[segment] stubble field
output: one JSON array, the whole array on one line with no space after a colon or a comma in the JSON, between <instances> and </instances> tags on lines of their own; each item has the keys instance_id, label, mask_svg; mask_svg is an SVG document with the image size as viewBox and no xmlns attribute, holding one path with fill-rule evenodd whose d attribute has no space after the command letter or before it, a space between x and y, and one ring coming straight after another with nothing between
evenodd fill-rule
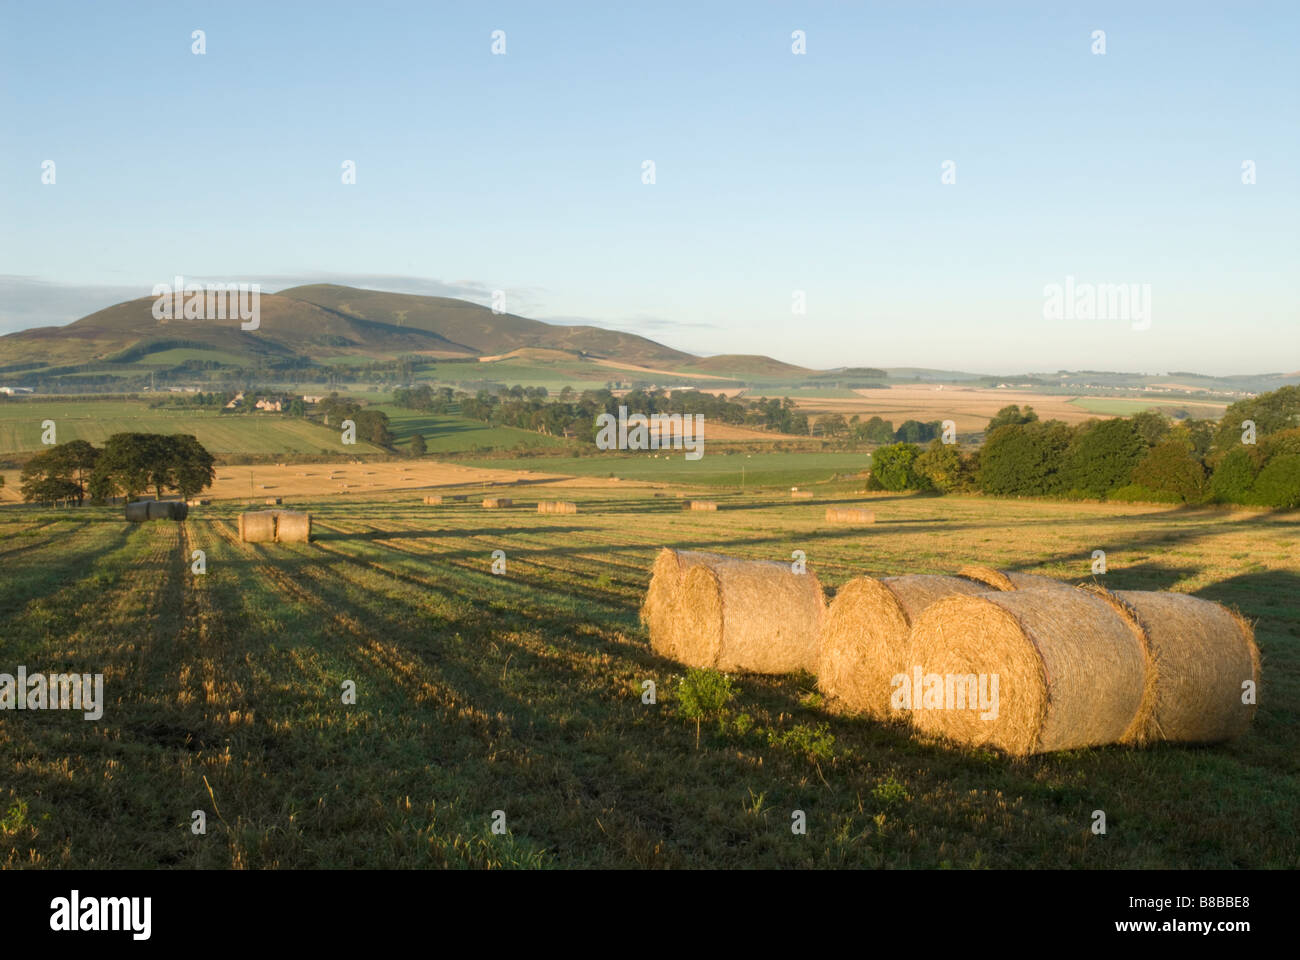
<instances>
[{"instance_id":1,"label":"stubble field","mask_svg":"<svg viewBox=\"0 0 1300 960\"><path fill-rule=\"evenodd\" d=\"M0 863L7 866L216 868L504 866L555 867L1300 867L1300 608L1300 516L1275 514L888 495L866 497L879 520L869 528L826 527L823 502L722 494L717 514L685 513L671 493L572 490L581 513L542 517L522 492L514 509L485 511L476 502L424 507L413 494L332 498L309 505L316 522L312 544L252 545L237 541L235 503L195 509L187 522L127 525L114 508L0 511L0 670L104 672L107 705L98 723L57 711L0 713ZM1259 715L1239 742L1206 747L1104 748L1020 760L917 741L902 727L834 715L819 701L812 676L742 677L725 723L706 722L697 750L694 725L679 717L672 691L682 668L652 653L637 614L655 552L666 544L783 561L799 549L830 588L857 574L949 573L968 561L1084 580L1094 548L1107 550L1108 587L1179 590L1238 606L1255 623L1264 663ZM1089 833L1094 809L1107 811L1107 836ZM192 550L206 552L207 575L190 573ZM207 812L207 835L190 832L193 810ZM807 812L807 835L790 832L794 809ZM642 703L643 680L656 681L658 703ZM492 551L505 551L506 573L491 573ZM507 835L491 833L494 811L504 811ZM341 702L344 681L356 682L356 704Z\"/></svg>"}]
</instances>

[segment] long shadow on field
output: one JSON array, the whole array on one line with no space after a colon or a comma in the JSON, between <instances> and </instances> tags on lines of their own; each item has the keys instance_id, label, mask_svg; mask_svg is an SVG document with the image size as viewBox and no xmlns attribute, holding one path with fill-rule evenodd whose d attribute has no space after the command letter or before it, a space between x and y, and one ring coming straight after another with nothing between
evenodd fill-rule
<instances>
[{"instance_id":1,"label":"long shadow on field","mask_svg":"<svg viewBox=\"0 0 1300 960\"><path fill-rule=\"evenodd\" d=\"M82 579L88 569L92 569L99 559L122 548L135 527L121 522L121 529L112 537L93 549L69 551L61 555L41 558L39 563L23 564L6 564L4 577L0 579L0 622L10 622L16 614L38 599L58 591Z\"/></svg>"}]
</instances>

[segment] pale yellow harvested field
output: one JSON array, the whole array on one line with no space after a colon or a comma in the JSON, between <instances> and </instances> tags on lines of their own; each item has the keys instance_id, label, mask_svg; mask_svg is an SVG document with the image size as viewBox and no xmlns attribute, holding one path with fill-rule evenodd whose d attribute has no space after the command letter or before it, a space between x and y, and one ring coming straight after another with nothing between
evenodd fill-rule
<instances>
[{"instance_id":1,"label":"pale yellow harvested field","mask_svg":"<svg viewBox=\"0 0 1300 960\"><path fill-rule=\"evenodd\" d=\"M997 411L1008 405L1032 406L1042 420L1057 419L1073 425L1092 418L1109 419L1109 415L1091 413L1069 402L1074 397L1067 395L1053 395L1006 389L958 387L951 386L902 385L879 389L858 390L855 398L797 399L798 409L813 416L838 412L848 416L856 414L864 421L874 415L892 421L895 429L910 418L924 422L951 419L956 423L958 432L982 430Z\"/></svg>"},{"instance_id":2,"label":"pale yellow harvested field","mask_svg":"<svg viewBox=\"0 0 1300 960\"><path fill-rule=\"evenodd\" d=\"M546 484L572 479L567 475L497 469L488 469L431 461L415 461L407 463L353 463L220 467L209 495L214 499L243 499L268 496L297 497L343 494L350 495L394 491L428 492L432 489L456 487L486 487L522 484ZM588 486L606 486L604 481L591 479Z\"/></svg>"},{"instance_id":3,"label":"pale yellow harvested field","mask_svg":"<svg viewBox=\"0 0 1300 960\"><path fill-rule=\"evenodd\" d=\"M601 489L657 488L663 485L521 470L488 469L429 461L415 461L407 463L349 463L293 465L218 466L214 485L203 493L203 497L215 500L262 500L276 496L281 499L405 491L427 493L441 488L550 487ZM19 471L4 471L5 485L0 488L0 502L19 503Z\"/></svg>"}]
</instances>

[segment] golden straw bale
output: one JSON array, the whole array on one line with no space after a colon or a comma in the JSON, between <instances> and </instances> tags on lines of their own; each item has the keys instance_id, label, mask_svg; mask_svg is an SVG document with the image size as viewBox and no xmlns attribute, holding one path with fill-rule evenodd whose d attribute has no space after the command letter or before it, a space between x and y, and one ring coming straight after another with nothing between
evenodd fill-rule
<instances>
[{"instance_id":1,"label":"golden straw bale","mask_svg":"<svg viewBox=\"0 0 1300 960\"><path fill-rule=\"evenodd\" d=\"M273 542L276 538L276 511L260 511L258 512L242 512L239 517L239 533L241 541L250 543Z\"/></svg>"},{"instance_id":2,"label":"golden straw bale","mask_svg":"<svg viewBox=\"0 0 1300 960\"><path fill-rule=\"evenodd\" d=\"M311 518L310 513L284 510L275 512L275 538L277 542L309 542L311 535Z\"/></svg>"},{"instance_id":3,"label":"golden straw bale","mask_svg":"<svg viewBox=\"0 0 1300 960\"><path fill-rule=\"evenodd\" d=\"M876 522L874 512L865 509L838 507L827 507L825 517L826 522L852 524L868 524Z\"/></svg>"},{"instance_id":4,"label":"golden straw bale","mask_svg":"<svg viewBox=\"0 0 1300 960\"><path fill-rule=\"evenodd\" d=\"M1244 682L1252 680L1257 693L1260 675L1259 655L1250 624L1232 610L1214 602L1175 592L1109 591L1096 585L1084 588L1109 603L1126 621L1148 648L1151 663L1145 722L1127 737L1125 742L1142 743L1160 741L1210 743L1232 739L1246 732L1254 716L1256 704L1242 702Z\"/></svg>"},{"instance_id":5,"label":"golden straw bale","mask_svg":"<svg viewBox=\"0 0 1300 960\"><path fill-rule=\"evenodd\" d=\"M987 586L957 577L922 575L877 578L857 577L839 589L830 605L819 637L818 687L849 710L882 719L899 716L890 707L893 676L911 669L907 662L909 629L923 610L936 601L952 595L973 595L987 591Z\"/></svg>"},{"instance_id":6,"label":"golden straw bale","mask_svg":"<svg viewBox=\"0 0 1300 960\"><path fill-rule=\"evenodd\" d=\"M1015 590L1046 589L1075 590L1074 586L1051 577L1010 571L1000 571L990 567L978 565L965 565L958 572L958 576L983 583L996 590L1005 591Z\"/></svg>"},{"instance_id":7,"label":"golden straw bale","mask_svg":"<svg viewBox=\"0 0 1300 960\"><path fill-rule=\"evenodd\" d=\"M553 514L575 514L578 512L576 503L560 501L543 501L538 503L538 513Z\"/></svg>"},{"instance_id":8,"label":"golden straw bale","mask_svg":"<svg viewBox=\"0 0 1300 960\"><path fill-rule=\"evenodd\" d=\"M813 571L796 574L789 563L739 560L713 554L665 550L656 561L652 583L643 610L654 648L688 666L757 673L780 673L815 668L818 636L825 607L824 593Z\"/></svg>"},{"instance_id":9,"label":"golden straw bale","mask_svg":"<svg viewBox=\"0 0 1300 960\"><path fill-rule=\"evenodd\" d=\"M914 675L931 675L938 680L938 701L911 702L913 723L919 731L967 746L995 746L1015 756L1117 743L1133 728L1143 707L1147 672L1147 652L1124 618L1105 602L1081 590L1014 590L952 597L935 602L921 613L910 633L908 663ZM997 690L995 716L976 709L956 709L944 697L964 679L988 679L989 691ZM932 691L936 689L928 679L924 685Z\"/></svg>"}]
</instances>

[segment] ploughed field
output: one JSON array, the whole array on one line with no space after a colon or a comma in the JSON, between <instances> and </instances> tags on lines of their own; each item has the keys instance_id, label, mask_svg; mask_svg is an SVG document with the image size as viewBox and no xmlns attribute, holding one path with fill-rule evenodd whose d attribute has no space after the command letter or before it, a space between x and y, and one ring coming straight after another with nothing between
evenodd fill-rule
<instances>
[{"instance_id":1,"label":"ploughed field","mask_svg":"<svg viewBox=\"0 0 1300 960\"><path fill-rule=\"evenodd\" d=\"M0 671L104 673L106 706L99 722L65 711L0 712L0 864L11 867L370 867L479 866L642 867L1300 867L1300 515L872 494L834 501L875 510L873 527L827 526L826 500L716 494L718 513L685 512L672 493L564 490L580 513L539 516L534 503L552 493L513 491L514 508L483 510L473 488L467 501L425 507L416 493L285 502L313 513L312 544L241 544L235 503L193 508L187 522L124 523L119 508L0 509ZM637 613L656 551L666 545L786 561L798 549L829 588L857 574L951 573L967 562L1082 580L1089 576L1092 550L1106 550L1110 588L1175 589L1236 606L1255 622L1264 665L1258 716L1244 739L1211 747L1104 748L1020 759L920 742L900 727L833 714L820 702L812 676L736 677L737 695L722 719L705 719L698 738L673 694L681 667L652 653ZM190 572L192 550L206 552L207 575ZM193 810L206 811L206 835L190 832ZM793 810L805 811L807 834L791 833ZM1090 832L1096 809L1106 812L1106 836ZM643 681L655 681L658 703L642 703ZM356 682L356 704L341 703L344 681ZM505 551L505 574L491 573L494 550ZM494 811L504 811L506 834L493 834Z\"/></svg>"}]
</instances>

